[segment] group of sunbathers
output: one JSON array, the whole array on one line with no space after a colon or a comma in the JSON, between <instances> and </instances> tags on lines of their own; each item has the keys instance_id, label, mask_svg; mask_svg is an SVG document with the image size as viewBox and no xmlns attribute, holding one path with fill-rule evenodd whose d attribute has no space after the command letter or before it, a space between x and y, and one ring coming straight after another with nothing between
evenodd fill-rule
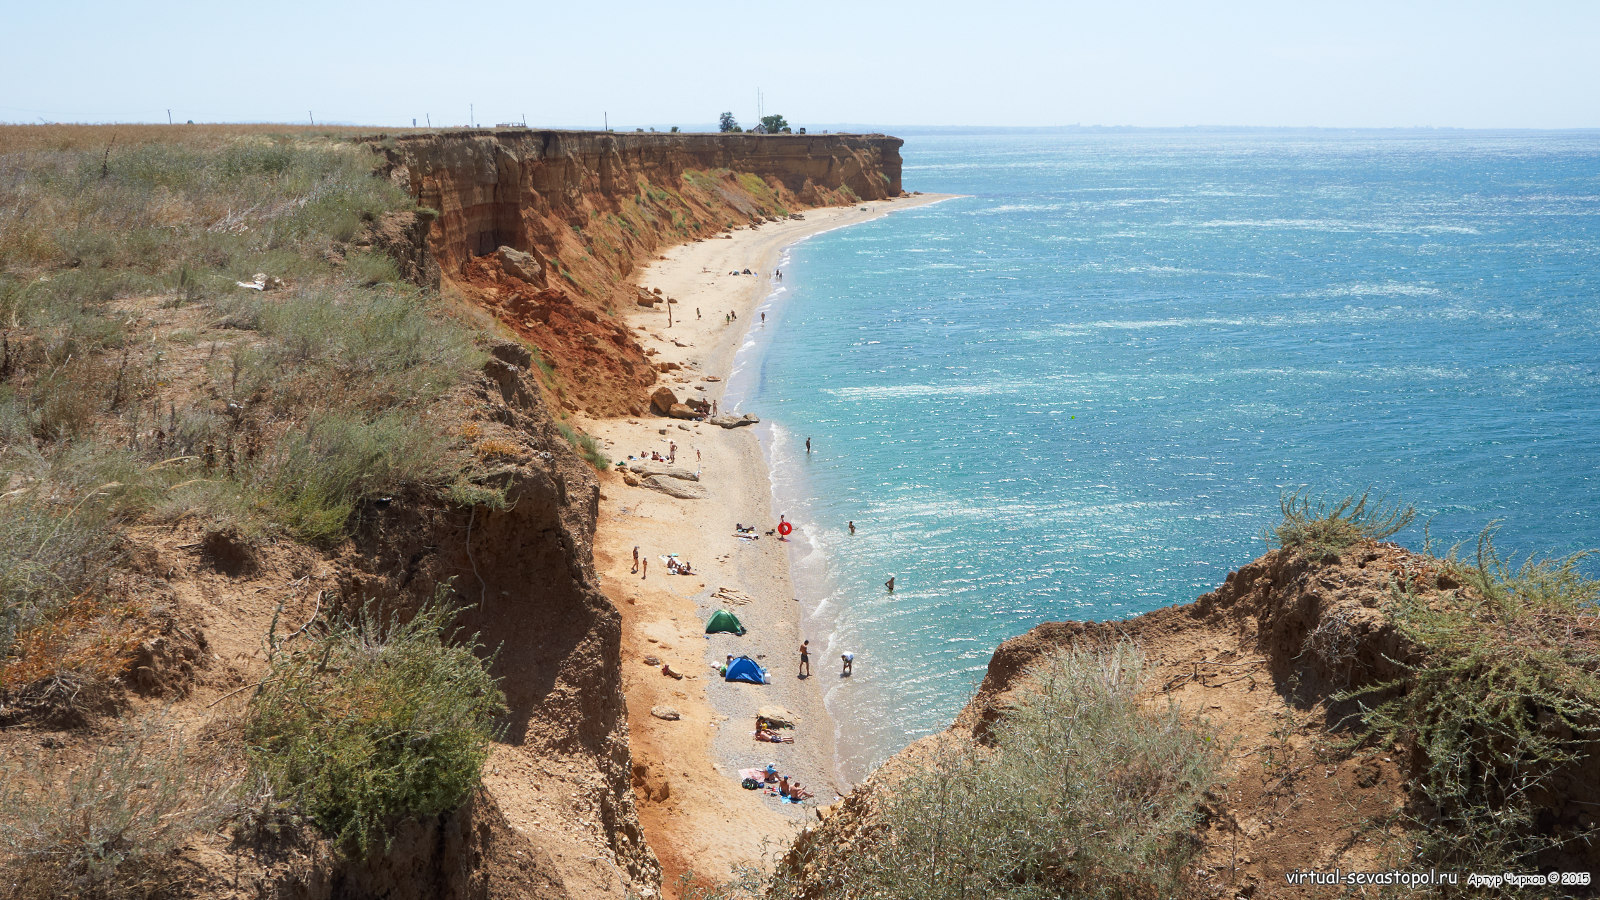
<instances>
[{"instance_id":1,"label":"group of sunbathers","mask_svg":"<svg viewBox=\"0 0 1600 900\"><path fill-rule=\"evenodd\" d=\"M791 782L787 776L779 775L774 765L768 765L764 772L764 782L769 785L776 784L779 796L797 801L808 799L814 796L811 792L807 791L797 782Z\"/></svg>"},{"instance_id":2,"label":"group of sunbathers","mask_svg":"<svg viewBox=\"0 0 1600 900\"><path fill-rule=\"evenodd\" d=\"M687 561L680 561L675 557L669 556L666 563L667 570L671 574L689 575L693 574L691 564Z\"/></svg>"}]
</instances>

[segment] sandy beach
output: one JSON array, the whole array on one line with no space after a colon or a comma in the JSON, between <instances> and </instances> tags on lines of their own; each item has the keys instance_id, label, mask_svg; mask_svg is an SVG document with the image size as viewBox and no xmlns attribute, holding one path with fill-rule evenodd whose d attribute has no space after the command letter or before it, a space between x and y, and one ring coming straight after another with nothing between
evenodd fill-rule
<instances>
[{"instance_id":1,"label":"sandy beach","mask_svg":"<svg viewBox=\"0 0 1600 900\"><path fill-rule=\"evenodd\" d=\"M824 683L837 680L840 660L812 657L814 679L797 678L800 641L823 642L800 632L800 608L790 583L788 545L767 532L777 526L766 463L753 430L653 416L578 422L601 441L612 462L676 448L676 467L699 473L700 499L677 499L643 484L631 487L616 469L604 474L595 560L603 589L621 611L624 688L629 706L635 789L645 835L661 859L669 898L685 873L721 879L740 864L760 860L846 787L834 783L834 733L822 700ZM627 321L677 397L720 401L737 352L757 320L756 308L774 289L774 269L784 247L812 234L944 199L944 195L919 195L802 212L803 216L674 247L637 274L639 285L678 302L670 304L633 311ZM738 770L772 764L816 796L798 806L740 786ZM767 706L785 709L797 723L793 743L759 743L752 736L756 711ZM753 656L770 672L766 686L724 682L714 667L729 654ZM737 615L749 633L704 635L704 621L719 607ZM671 554L692 564L694 575L669 574L662 557ZM755 541L735 537L736 523L757 526ZM649 569L633 572L634 547ZM663 665L684 678L663 674Z\"/></svg>"}]
</instances>

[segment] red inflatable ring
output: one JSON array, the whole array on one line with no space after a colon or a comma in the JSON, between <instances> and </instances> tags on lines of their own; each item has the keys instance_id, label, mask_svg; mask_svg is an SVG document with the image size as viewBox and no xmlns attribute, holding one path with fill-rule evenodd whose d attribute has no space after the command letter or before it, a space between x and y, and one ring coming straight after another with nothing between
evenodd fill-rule
<instances>
[{"instance_id":1,"label":"red inflatable ring","mask_svg":"<svg viewBox=\"0 0 1600 900\"><path fill-rule=\"evenodd\" d=\"M780 535L787 536L792 532L793 528L792 524L788 521L784 521L779 524L777 529Z\"/></svg>"}]
</instances>

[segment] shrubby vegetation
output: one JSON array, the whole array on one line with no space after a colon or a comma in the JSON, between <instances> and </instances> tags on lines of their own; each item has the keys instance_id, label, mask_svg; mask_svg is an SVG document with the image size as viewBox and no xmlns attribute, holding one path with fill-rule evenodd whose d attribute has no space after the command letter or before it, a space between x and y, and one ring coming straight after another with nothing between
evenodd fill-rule
<instances>
[{"instance_id":1,"label":"shrubby vegetation","mask_svg":"<svg viewBox=\"0 0 1600 900\"><path fill-rule=\"evenodd\" d=\"M592 466L598 470L605 470L611 463L601 449L598 441L592 436L577 430L568 424L563 423L558 425L559 431L571 446Z\"/></svg>"},{"instance_id":2,"label":"shrubby vegetation","mask_svg":"<svg viewBox=\"0 0 1600 900\"><path fill-rule=\"evenodd\" d=\"M369 608L351 620L332 623L309 645L293 652L281 643L274 647L271 672L252 701L246 727L247 752L254 773L329 836L363 855L381 840L385 827L399 819L434 816L457 808L477 785L497 718L505 712L504 697L479 654L477 640L457 641L450 625L459 611L442 600L442 595L407 620L381 616Z\"/></svg>"},{"instance_id":3,"label":"shrubby vegetation","mask_svg":"<svg viewBox=\"0 0 1600 900\"><path fill-rule=\"evenodd\" d=\"M372 153L335 135L239 129L60 128L0 130L0 509L0 707L48 679L103 679L115 673L135 625L126 602L100 589L126 526L191 520L256 541L280 534L325 547L346 537L368 498L405 492L492 499L479 459L429 425L446 395L484 362L471 329L454 321L431 295L402 281L392 260L352 243L384 215L412 209L412 200L391 182L372 176ZM283 280L285 287L264 293L237 287L258 272Z\"/></svg>"},{"instance_id":4,"label":"shrubby vegetation","mask_svg":"<svg viewBox=\"0 0 1600 900\"><path fill-rule=\"evenodd\" d=\"M1600 582L1582 573L1586 552L1555 559L1525 558L1520 565L1504 557L1494 545L1492 525L1479 537L1475 553L1464 559L1459 545L1437 562L1436 575L1394 583L1386 614L1414 649L1413 661L1399 678L1357 688L1339 698L1357 703L1359 738L1414 750L1412 790L1421 803L1409 818L1419 839L1414 850L1419 862L1437 866L1466 866L1495 871L1539 864L1542 855L1600 839L1600 835L1539 821L1600 754ZM1274 532L1281 546L1316 560L1334 559L1357 543L1391 537L1415 519L1413 507L1370 501L1367 494L1330 504L1292 493L1283 499L1283 520Z\"/></svg>"},{"instance_id":5,"label":"shrubby vegetation","mask_svg":"<svg viewBox=\"0 0 1600 900\"><path fill-rule=\"evenodd\" d=\"M906 777L884 788L875 800L881 823L843 854L819 847L790 861L797 870L816 864L806 885L795 870L780 868L775 877L747 876L744 881L697 893L702 898L752 896L785 898L803 895L880 900L1083 898L1138 898L1179 895L1198 845L1195 834L1202 796L1214 783L1226 753L1208 723L1186 720L1175 706L1153 711L1136 702L1144 660L1135 648L1126 644L1102 651L1068 650L1045 662L1035 685L1022 691L994 731L993 745L948 744Z\"/></svg>"},{"instance_id":6,"label":"shrubby vegetation","mask_svg":"<svg viewBox=\"0 0 1600 900\"><path fill-rule=\"evenodd\" d=\"M184 736L153 719L125 728L119 739L104 743L88 762L67 772L32 760L8 759L0 767L0 873L16 898L102 897L107 898L166 896L177 880L166 854L189 841L194 834L212 832L235 813L237 779L224 768L196 757Z\"/></svg>"},{"instance_id":7,"label":"shrubby vegetation","mask_svg":"<svg viewBox=\"0 0 1600 900\"><path fill-rule=\"evenodd\" d=\"M1368 491L1360 496L1348 496L1336 503L1312 499L1306 493L1294 492L1281 496L1280 503L1283 519L1270 535L1282 548L1296 552L1314 560L1336 559L1343 551L1363 540L1383 540L1408 527L1415 519L1415 507L1387 503L1382 497L1373 502Z\"/></svg>"},{"instance_id":8,"label":"shrubby vegetation","mask_svg":"<svg viewBox=\"0 0 1600 900\"><path fill-rule=\"evenodd\" d=\"M1534 863L1540 854L1568 842L1594 840L1594 834L1558 833L1535 825L1540 811L1566 798L1557 778L1583 778L1600 748L1600 583L1578 570L1585 553L1558 559L1527 559L1519 566L1503 558L1493 544L1491 528L1480 537L1474 557L1463 560L1454 549L1440 566L1444 577L1459 586L1446 602L1410 584L1394 586L1393 620L1420 652L1421 660L1399 679L1358 690L1352 696L1363 704L1362 719L1368 736L1418 749L1424 764L1413 785L1433 814L1418 822L1425 838L1417 853L1430 864L1496 869Z\"/></svg>"}]
</instances>

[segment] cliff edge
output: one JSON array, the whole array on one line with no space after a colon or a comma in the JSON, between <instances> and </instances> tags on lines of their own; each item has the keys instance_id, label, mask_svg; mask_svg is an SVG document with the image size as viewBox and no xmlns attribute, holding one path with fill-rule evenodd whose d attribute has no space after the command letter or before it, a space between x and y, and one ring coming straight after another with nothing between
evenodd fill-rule
<instances>
[{"instance_id":1,"label":"cliff edge","mask_svg":"<svg viewBox=\"0 0 1600 900\"><path fill-rule=\"evenodd\" d=\"M889 761L852 795L819 815L824 821L801 836L782 860L771 896L816 898L851 896L850 861L883 852L895 842L885 812L907 787L957 752L995 752L995 736L1062 653L1135 645L1144 657L1141 703L1153 712L1175 705L1202 735L1227 747L1225 759L1194 810L1191 830L1172 838L1185 862L1182 897L1324 897L1331 888L1299 877L1306 872L1448 871L1459 875L1459 885L1421 883L1418 895L1454 895L1466 888L1466 871L1591 870L1600 860L1591 838L1597 823L1596 750L1600 721L1582 692L1588 681L1559 675L1570 662L1593 671L1593 586L1555 562L1519 572L1500 567L1493 553L1476 568L1369 539L1330 557L1277 549L1228 576L1224 584L1190 604L1152 612L1127 621L1048 623L1004 643L994 654L981 687L946 732L919 741ZM1441 621L1453 630L1484 647L1487 670L1468 651L1448 650ZM1094 863L1066 849L1074 873ZM1541 632L1533 620L1560 623ZM1551 601L1557 583L1568 596ZM1129 773L1106 772L1113 782ZM1520 701L1500 703L1521 690Z\"/></svg>"},{"instance_id":2,"label":"cliff edge","mask_svg":"<svg viewBox=\"0 0 1600 900\"><path fill-rule=\"evenodd\" d=\"M901 139L879 135L792 135L611 133L506 129L409 135L372 142L388 159L390 177L432 213L425 224L428 261L412 266L421 278L438 278L446 291L481 309L537 350L544 384L558 410L600 416L643 414L657 368L621 320L621 312L640 304L672 303L674 298L641 295L630 279L637 266L668 245L699 240L784 217L806 208L893 197L901 194Z\"/></svg>"}]
</instances>

